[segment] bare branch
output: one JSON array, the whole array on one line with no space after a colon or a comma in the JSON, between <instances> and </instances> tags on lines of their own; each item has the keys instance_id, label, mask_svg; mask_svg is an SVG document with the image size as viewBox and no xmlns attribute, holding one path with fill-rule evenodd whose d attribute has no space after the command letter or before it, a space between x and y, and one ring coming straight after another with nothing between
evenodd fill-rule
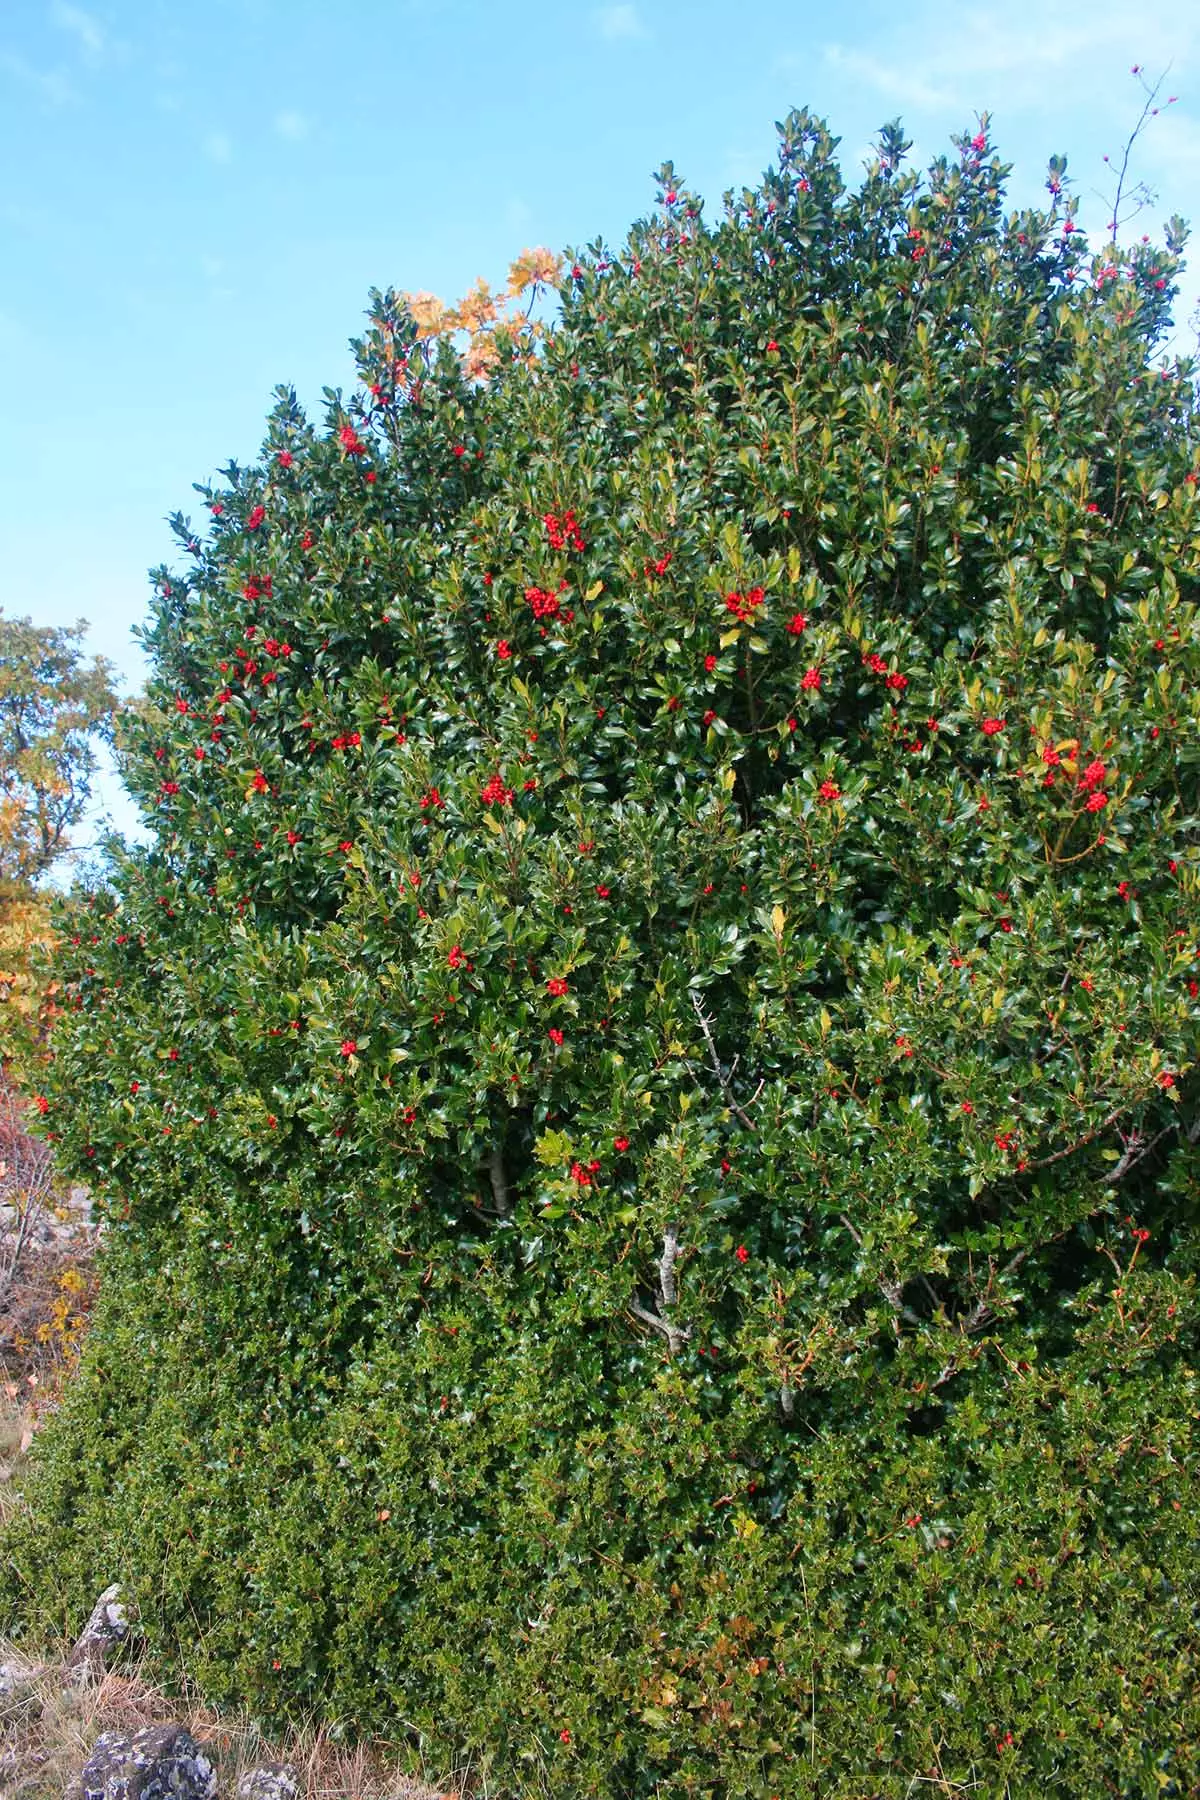
<instances>
[{"instance_id":1,"label":"bare branch","mask_svg":"<svg viewBox=\"0 0 1200 1800\"><path fill-rule=\"evenodd\" d=\"M691 1327L679 1328L643 1307L635 1301L630 1301L627 1309L636 1317L666 1338L670 1354L674 1356L691 1335Z\"/></svg>"},{"instance_id":2,"label":"bare branch","mask_svg":"<svg viewBox=\"0 0 1200 1800\"><path fill-rule=\"evenodd\" d=\"M501 1146L497 1142L489 1152L487 1166L497 1213L502 1217L507 1217L512 1211Z\"/></svg>"},{"instance_id":3,"label":"bare branch","mask_svg":"<svg viewBox=\"0 0 1200 1800\"><path fill-rule=\"evenodd\" d=\"M983 1325L992 1314L992 1306L984 1296L978 1301L962 1322L960 1328L964 1335L969 1336ZM998 1279L1003 1279L1017 1270L1029 1256L1030 1252L1027 1247L1017 1251L1000 1272ZM989 1292L993 1284L989 1280Z\"/></svg>"},{"instance_id":4,"label":"bare branch","mask_svg":"<svg viewBox=\"0 0 1200 1800\"><path fill-rule=\"evenodd\" d=\"M923 1323L918 1315L903 1302L903 1283L883 1278L879 1282L880 1291L898 1317L902 1317L906 1323L917 1325ZM856 1245L861 1248L863 1241L862 1236L845 1213L840 1216L840 1221L848 1231Z\"/></svg>"},{"instance_id":5,"label":"bare branch","mask_svg":"<svg viewBox=\"0 0 1200 1800\"><path fill-rule=\"evenodd\" d=\"M1162 1139L1180 1129L1178 1122L1172 1121L1146 1142L1135 1132L1124 1139L1124 1149L1120 1158L1109 1173L1102 1178L1102 1185L1113 1186L1119 1183L1129 1171L1147 1157Z\"/></svg>"},{"instance_id":6,"label":"bare branch","mask_svg":"<svg viewBox=\"0 0 1200 1800\"><path fill-rule=\"evenodd\" d=\"M675 1306L677 1295L674 1268L679 1248L676 1225L669 1225L666 1230L663 1251L659 1266L661 1299L664 1309Z\"/></svg>"},{"instance_id":7,"label":"bare branch","mask_svg":"<svg viewBox=\"0 0 1200 1800\"><path fill-rule=\"evenodd\" d=\"M705 1013L698 994L692 989L691 999L706 1042L712 1067L727 1105L747 1130L757 1136L757 1128L751 1119L735 1099L730 1084L730 1077L722 1067L711 1031L711 1021ZM754 1098L763 1090L761 1082Z\"/></svg>"},{"instance_id":8,"label":"bare branch","mask_svg":"<svg viewBox=\"0 0 1200 1800\"><path fill-rule=\"evenodd\" d=\"M1146 97L1142 111L1125 143L1109 222L1110 242L1115 245L1117 231L1128 220L1121 217L1121 208L1126 186L1132 152L1148 121L1159 110L1155 104L1172 66L1170 62L1151 87L1138 67L1133 71L1139 78ZM1152 197L1147 195L1143 183L1133 191L1141 196L1128 217L1134 217Z\"/></svg>"},{"instance_id":9,"label":"bare branch","mask_svg":"<svg viewBox=\"0 0 1200 1800\"><path fill-rule=\"evenodd\" d=\"M691 1334L691 1327L678 1327L664 1314L677 1303L677 1286L674 1271L680 1248L677 1225L671 1224L665 1229L663 1250L658 1266L661 1312L653 1312L636 1301L629 1301L629 1312L666 1338L670 1354L674 1356Z\"/></svg>"},{"instance_id":10,"label":"bare branch","mask_svg":"<svg viewBox=\"0 0 1200 1800\"><path fill-rule=\"evenodd\" d=\"M997 1276L993 1270L989 1278L988 1294L980 1297L970 1311L960 1322L959 1329L962 1336L967 1339L983 1327L993 1315L993 1306L990 1298L996 1282L1016 1272L1030 1254L1029 1248L1023 1248L1014 1253ZM943 1385L959 1372L960 1364L955 1360L945 1366L931 1384L931 1392Z\"/></svg>"}]
</instances>

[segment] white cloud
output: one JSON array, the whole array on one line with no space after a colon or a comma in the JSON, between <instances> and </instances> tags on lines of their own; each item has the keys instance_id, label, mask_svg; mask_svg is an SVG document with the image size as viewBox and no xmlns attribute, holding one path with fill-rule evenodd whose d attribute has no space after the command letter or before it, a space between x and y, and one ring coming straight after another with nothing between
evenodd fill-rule
<instances>
[{"instance_id":1,"label":"white cloud","mask_svg":"<svg viewBox=\"0 0 1200 1800\"><path fill-rule=\"evenodd\" d=\"M293 110L285 110L276 114L273 123L276 134L287 141L296 142L303 141L309 134L311 122L302 114Z\"/></svg>"},{"instance_id":2,"label":"white cloud","mask_svg":"<svg viewBox=\"0 0 1200 1800\"><path fill-rule=\"evenodd\" d=\"M1148 133L1143 146L1147 154L1153 158L1150 180L1157 179L1153 169L1170 170L1176 181L1183 180L1193 185L1200 181L1200 122L1173 108L1169 112L1163 110L1154 124L1153 133Z\"/></svg>"},{"instance_id":3,"label":"white cloud","mask_svg":"<svg viewBox=\"0 0 1200 1800\"><path fill-rule=\"evenodd\" d=\"M56 0L50 10L50 17L54 23L74 36L81 51L91 60L96 60L102 55L105 45L104 34L97 20L83 9L60 0Z\"/></svg>"},{"instance_id":4,"label":"white cloud","mask_svg":"<svg viewBox=\"0 0 1200 1800\"><path fill-rule=\"evenodd\" d=\"M601 37L608 41L633 40L645 38L648 34L633 4L611 4L597 8L592 15L594 25Z\"/></svg>"},{"instance_id":5,"label":"white cloud","mask_svg":"<svg viewBox=\"0 0 1200 1800\"><path fill-rule=\"evenodd\" d=\"M211 132L204 140L202 148L207 158L214 163L221 165L227 164L232 160L233 147L230 139L224 132Z\"/></svg>"},{"instance_id":6,"label":"white cloud","mask_svg":"<svg viewBox=\"0 0 1200 1800\"><path fill-rule=\"evenodd\" d=\"M76 95L69 78L60 70L38 70L17 54L9 51L0 51L0 73L7 74L33 92L49 105L59 108L75 101Z\"/></svg>"},{"instance_id":7,"label":"white cloud","mask_svg":"<svg viewBox=\"0 0 1200 1800\"><path fill-rule=\"evenodd\" d=\"M1175 6L1168 20L1151 7L1131 8L1125 0L1094 0L1087 10L1061 19L1049 14L1041 0L1012 0L998 12L975 5L951 13L942 0L928 0L924 8L906 9L894 37L875 41L871 54L840 42L827 42L822 53L826 67L877 93L903 110L960 111L965 124L977 109L1002 103L1007 113L1026 107L1044 108L1056 93L1083 92L1091 81L1109 79L1115 70L1139 61L1153 78L1171 63L1177 73L1200 54L1200 25L1181 18Z\"/></svg>"},{"instance_id":8,"label":"white cloud","mask_svg":"<svg viewBox=\"0 0 1200 1800\"><path fill-rule=\"evenodd\" d=\"M824 60L828 67L868 87L905 109L946 109L954 103L954 96L945 88L935 85L916 69L905 69L902 64L892 61L884 62L867 54L835 43L824 47ZM921 58L921 67L929 69L932 59Z\"/></svg>"}]
</instances>

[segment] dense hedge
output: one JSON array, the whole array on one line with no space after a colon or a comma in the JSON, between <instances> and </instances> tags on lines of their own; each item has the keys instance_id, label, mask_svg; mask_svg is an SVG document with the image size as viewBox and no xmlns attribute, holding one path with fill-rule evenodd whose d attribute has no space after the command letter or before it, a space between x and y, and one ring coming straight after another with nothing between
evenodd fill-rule
<instances>
[{"instance_id":1,"label":"dense hedge","mask_svg":"<svg viewBox=\"0 0 1200 1800\"><path fill-rule=\"evenodd\" d=\"M4 1591L25 1628L80 1611L113 1576L134 1586L154 1645L178 1644L203 1687L269 1715L305 1708L472 1756L501 1794L853 1797L931 1792L1182 1795L1200 1786L1196 1576L1197 1075L1200 473L1190 365L1156 363L1183 239L1090 257L1055 164L1048 211L1002 214L1002 168L981 131L919 178L890 126L858 192L844 189L825 127L801 113L782 126L779 165L710 227L667 167L655 210L621 248L578 255L544 349L473 385L447 343L431 352L395 296L374 295L356 398L330 393L323 430L282 390L259 464L225 471L205 534L178 520L189 563L156 576L150 712L132 732L125 772L155 830L74 913L70 995L43 1101L67 1174L91 1180L109 1214L103 1297L79 1381L45 1448L30 1515L10 1532Z\"/></svg>"}]
</instances>

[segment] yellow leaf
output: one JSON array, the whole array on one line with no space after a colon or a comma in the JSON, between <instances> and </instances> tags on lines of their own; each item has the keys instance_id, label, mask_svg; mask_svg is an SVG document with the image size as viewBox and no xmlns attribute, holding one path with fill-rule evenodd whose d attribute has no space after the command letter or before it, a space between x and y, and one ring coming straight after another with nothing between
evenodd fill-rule
<instances>
[{"instance_id":1,"label":"yellow leaf","mask_svg":"<svg viewBox=\"0 0 1200 1800\"><path fill-rule=\"evenodd\" d=\"M473 339L463 358L463 370L469 379L482 379L488 375L499 365L500 354L492 336L480 336Z\"/></svg>"},{"instance_id":2,"label":"yellow leaf","mask_svg":"<svg viewBox=\"0 0 1200 1800\"><path fill-rule=\"evenodd\" d=\"M437 296L427 291L404 295L420 337L434 335L446 329L448 322L454 315Z\"/></svg>"},{"instance_id":3,"label":"yellow leaf","mask_svg":"<svg viewBox=\"0 0 1200 1800\"><path fill-rule=\"evenodd\" d=\"M561 259L552 250L541 246L525 250L510 264L508 283L508 293L514 297L533 284L557 285L561 277L562 267Z\"/></svg>"},{"instance_id":4,"label":"yellow leaf","mask_svg":"<svg viewBox=\"0 0 1200 1800\"><path fill-rule=\"evenodd\" d=\"M498 308L487 284L482 278L478 278L466 297L459 303L457 324L462 328L472 332L478 332L486 325L495 321L498 315Z\"/></svg>"}]
</instances>

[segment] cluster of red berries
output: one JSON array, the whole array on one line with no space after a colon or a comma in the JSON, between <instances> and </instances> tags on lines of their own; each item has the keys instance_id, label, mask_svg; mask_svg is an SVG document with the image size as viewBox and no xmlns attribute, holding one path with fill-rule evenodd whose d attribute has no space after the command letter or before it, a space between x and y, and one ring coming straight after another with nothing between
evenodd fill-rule
<instances>
[{"instance_id":1,"label":"cluster of red berries","mask_svg":"<svg viewBox=\"0 0 1200 1800\"><path fill-rule=\"evenodd\" d=\"M557 593L534 586L528 587L523 591L536 619L555 618L562 612L560 596L567 588L567 584L564 580L560 585ZM574 614L567 614L568 618Z\"/></svg>"},{"instance_id":2,"label":"cluster of red berries","mask_svg":"<svg viewBox=\"0 0 1200 1800\"><path fill-rule=\"evenodd\" d=\"M499 774L495 774L489 780L482 790L480 796L482 803L487 806L497 805L506 806L511 804L513 797L513 790L505 786Z\"/></svg>"},{"instance_id":3,"label":"cluster of red berries","mask_svg":"<svg viewBox=\"0 0 1200 1800\"><path fill-rule=\"evenodd\" d=\"M735 591L727 594L725 601L725 609L730 612L742 622L747 622L752 620L755 609L763 603L766 597L764 589L760 586L755 586L743 594Z\"/></svg>"},{"instance_id":4,"label":"cluster of red berries","mask_svg":"<svg viewBox=\"0 0 1200 1800\"><path fill-rule=\"evenodd\" d=\"M549 546L555 550L569 549L578 552L585 550L586 543L580 531L575 512L569 509L561 517L553 513L543 514L543 521Z\"/></svg>"}]
</instances>

